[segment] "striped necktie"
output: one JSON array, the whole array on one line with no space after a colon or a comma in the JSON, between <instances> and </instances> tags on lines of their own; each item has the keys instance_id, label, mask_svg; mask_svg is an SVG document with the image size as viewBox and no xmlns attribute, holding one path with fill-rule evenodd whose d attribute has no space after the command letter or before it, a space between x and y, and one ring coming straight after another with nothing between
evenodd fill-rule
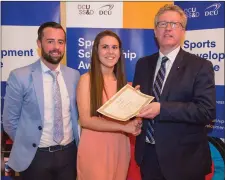
<instances>
[{"instance_id":1,"label":"striped necktie","mask_svg":"<svg viewBox=\"0 0 225 180\"><path fill-rule=\"evenodd\" d=\"M159 102L162 88L165 76L166 71L165 66L166 61L169 60L165 55L162 59L161 65L159 70L158 71L157 76L156 76L153 88L153 96L155 97L155 101ZM154 120L149 120L147 124L148 124L146 136L147 136L147 140L152 144L155 144L154 133L154 127L153 129Z\"/></svg>"}]
</instances>

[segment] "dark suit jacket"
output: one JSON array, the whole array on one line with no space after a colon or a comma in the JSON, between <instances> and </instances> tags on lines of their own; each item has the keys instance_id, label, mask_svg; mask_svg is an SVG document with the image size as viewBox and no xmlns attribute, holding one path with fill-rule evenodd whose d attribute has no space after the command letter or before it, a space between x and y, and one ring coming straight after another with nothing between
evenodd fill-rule
<instances>
[{"instance_id":1,"label":"dark suit jacket","mask_svg":"<svg viewBox=\"0 0 225 180\"><path fill-rule=\"evenodd\" d=\"M207 124L216 117L216 104L215 93L214 70L211 62L180 49L180 50L175 60L165 83L160 100L161 105L160 114L154 119L155 121L154 127L156 144L155 145L158 158L161 169L167 180L191 180L192 175L196 173L207 174L211 171L211 158L210 151L207 139L207 135L205 125ZM154 76L159 53L157 53L152 55L141 58L137 63L133 82L133 86L140 85L140 91L151 96L152 92ZM145 144L147 120L143 121L142 133L136 138L135 157L138 164L140 165L142 161L145 148Z\"/></svg>"}]
</instances>

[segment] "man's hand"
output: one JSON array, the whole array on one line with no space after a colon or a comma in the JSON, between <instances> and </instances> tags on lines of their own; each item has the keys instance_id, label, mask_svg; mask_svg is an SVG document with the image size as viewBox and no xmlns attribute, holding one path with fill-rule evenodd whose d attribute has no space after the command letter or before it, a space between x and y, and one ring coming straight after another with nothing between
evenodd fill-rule
<instances>
[{"instance_id":1,"label":"man's hand","mask_svg":"<svg viewBox=\"0 0 225 180\"><path fill-rule=\"evenodd\" d=\"M135 88L135 90L140 91L140 85L136 85Z\"/></svg>"},{"instance_id":2,"label":"man's hand","mask_svg":"<svg viewBox=\"0 0 225 180\"><path fill-rule=\"evenodd\" d=\"M137 116L138 117L144 118L153 119L158 115L159 115L160 111L160 103L158 102L153 102L149 104L142 108Z\"/></svg>"}]
</instances>

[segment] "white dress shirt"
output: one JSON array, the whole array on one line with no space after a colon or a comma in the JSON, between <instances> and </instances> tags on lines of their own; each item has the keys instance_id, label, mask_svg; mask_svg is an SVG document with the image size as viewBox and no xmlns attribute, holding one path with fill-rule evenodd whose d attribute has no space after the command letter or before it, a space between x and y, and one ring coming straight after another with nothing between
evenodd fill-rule
<instances>
[{"instance_id":1,"label":"white dress shirt","mask_svg":"<svg viewBox=\"0 0 225 180\"><path fill-rule=\"evenodd\" d=\"M44 104L44 119L41 139L40 142L39 147L47 147L52 146L57 144L53 139L53 132L54 116L54 112L53 91L53 79L52 77L47 71L51 70L41 61L42 74L43 78L43 84ZM73 135L71 117L70 105L70 101L66 85L60 69L60 64L56 69L56 71L59 71L58 80L59 85L60 89L62 104L63 129L64 131L64 138L60 143L60 145L64 145L68 144L74 139Z\"/></svg>"},{"instance_id":2,"label":"white dress shirt","mask_svg":"<svg viewBox=\"0 0 225 180\"><path fill-rule=\"evenodd\" d=\"M162 87L161 91L161 93L163 89L169 73L174 62L176 57L180 50L180 46L178 46L178 47L168 54L166 55L163 55L159 50L159 59L158 59L155 73L154 78L153 84L154 86L155 79L157 75L158 71L160 68L162 60L163 57L166 56L169 60L166 61L165 68L166 71L165 76Z\"/></svg>"}]
</instances>

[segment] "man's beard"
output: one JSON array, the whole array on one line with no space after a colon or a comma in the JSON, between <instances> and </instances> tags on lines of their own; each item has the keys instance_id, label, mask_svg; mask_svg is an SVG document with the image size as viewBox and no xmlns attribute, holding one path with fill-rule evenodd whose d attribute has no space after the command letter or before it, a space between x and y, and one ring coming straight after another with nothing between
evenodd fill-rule
<instances>
[{"instance_id":1,"label":"man's beard","mask_svg":"<svg viewBox=\"0 0 225 180\"><path fill-rule=\"evenodd\" d=\"M52 64L59 64L63 58L64 54L63 53L60 57L56 58L52 57L51 54L51 53L56 52L60 54L62 54L57 50L53 50L48 53L45 52L43 48L42 49L41 54L42 52L42 57L48 62Z\"/></svg>"}]
</instances>

